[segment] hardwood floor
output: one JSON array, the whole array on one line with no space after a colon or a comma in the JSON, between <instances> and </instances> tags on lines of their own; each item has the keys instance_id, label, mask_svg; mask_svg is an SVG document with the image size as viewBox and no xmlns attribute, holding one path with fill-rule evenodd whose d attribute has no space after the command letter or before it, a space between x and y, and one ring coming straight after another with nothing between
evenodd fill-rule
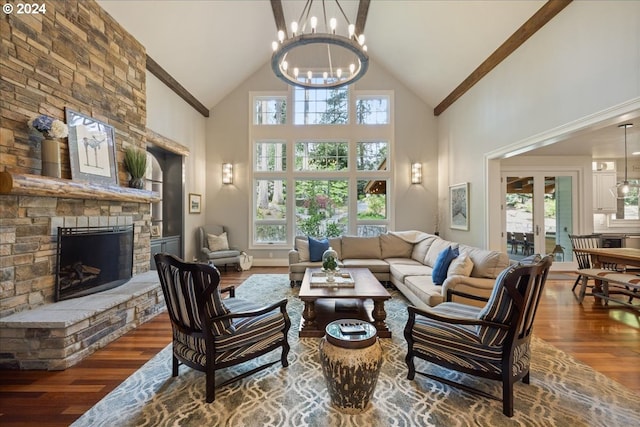
<instances>
[{"instance_id":1,"label":"hardwood floor","mask_svg":"<svg viewBox=\"0 0 640 427\"><path fill-rule=\"evenodd\" d=\"M133 373L171 341L171 329L167 314L164 313L96 352L75 366L64 371L0 371L0 425L4 427L17 426L66 426L70 424ZM640 312L613 304L607 308L593 302L593 298L587 298L581 306L571 292L572 280L557 280L552 277L547 283L544 295L535 320L535 335L545 340L581 361L640 394ZM245 272L223 272L223 285L239 285L252 274L263 273L286 273L286 268L258 268Z\"/></svg>"}]
</instances>

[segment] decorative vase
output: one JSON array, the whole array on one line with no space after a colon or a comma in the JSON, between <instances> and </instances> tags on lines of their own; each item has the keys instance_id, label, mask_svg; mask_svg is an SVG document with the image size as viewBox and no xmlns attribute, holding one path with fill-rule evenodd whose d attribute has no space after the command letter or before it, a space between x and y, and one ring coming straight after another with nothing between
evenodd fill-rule
<instances>
[{"instance_id":1,"label":"decorative vase","mask_svg":"<svg viewBox=\"0 0 640 427\"><path fill-rule=\"evenodd\" d=\"M327 277L327 282L335 282L335 273L339 270L337 261L338 257L337 252L330 247L322 254L322 267Z\"/></svg>"},{"instance_id":2,"label":"decorative vase","mask_svg":"<svg viewBox=\"0 0 640 427\"><path fill-rule=\"evenodd\" d=\"M129 187L131 188L140 189L144 189L144 187L145 183L144 178L134 178L132 177L129 182Z\"/></svg>"},{"instance_id":3,"label":"decorative vase","mask_svg":"<svg viewBox=\"0 0 640 427\"><path fill-rule=\"evenodd\" d=\"M42 169L41 174L44 176L48 176L57 178L61 178L61 158L60 153L59 140L44 138L41 143L41 153Z\"/></svg>"}]
</instances>

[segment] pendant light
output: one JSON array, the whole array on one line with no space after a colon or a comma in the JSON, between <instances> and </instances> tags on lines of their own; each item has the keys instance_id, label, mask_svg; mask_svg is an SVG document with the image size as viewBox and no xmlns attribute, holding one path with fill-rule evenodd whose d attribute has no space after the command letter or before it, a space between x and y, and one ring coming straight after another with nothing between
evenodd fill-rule
<instances>
[{"instance_id":1,"label":"pendant light","mask_svg":"<svg viewBox=\"0 0 640 427\"><path fill-rule=\"evenodd\" d=\"M632 123L626 123L618 126L620 128L624 128L624 179L622 182L618 182L614 188L613 186L610 190L613 195L618 199L623 199L627 197L631 186L628 180L627 151L627 128L634 126Z\"/></svg>"}]
</instances>

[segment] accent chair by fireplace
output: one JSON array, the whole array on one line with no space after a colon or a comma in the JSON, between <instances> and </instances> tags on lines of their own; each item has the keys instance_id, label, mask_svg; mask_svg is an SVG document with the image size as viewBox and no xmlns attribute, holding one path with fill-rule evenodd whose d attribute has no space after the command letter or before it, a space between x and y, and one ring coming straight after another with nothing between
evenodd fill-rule
<instances>
[{"instance_id":1,"label":"accent chair by fireplace","mask_svg":"<svg viewBox=\"0 0 640 427\"><path fill-rule=\"evenodd\" d=\"M206 402L213 402L215 398L215 371L236 365L281 348L280 362L284 368L288 366L287 356L290 348L287 337L291 322L286 310L287 298L267 306L236 298L234 286L220 289L220 274L214 266L201 263L185 263L173 255L158 253L154 257L173 330L172 376L177 376L179 364L184 364L192 368L206 373ZM276 359L232 378L216 386L221 387L265 369L278 362ZM229 292L230 297L223 299L221 294Z\"/></svg>"}]
</instances>

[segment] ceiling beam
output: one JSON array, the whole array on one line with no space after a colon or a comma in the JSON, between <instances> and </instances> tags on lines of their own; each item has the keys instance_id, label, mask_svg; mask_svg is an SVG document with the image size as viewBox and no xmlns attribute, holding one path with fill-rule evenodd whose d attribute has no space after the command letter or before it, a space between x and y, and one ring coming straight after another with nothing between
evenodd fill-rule
<instances>
[{"instance_id":1,"label":"ceiling beam","mask_svg":"<svg viewBox=\"0 0 640 427\"><path fill-rule=\"evenodd\" d=\"M209 109L206 107L199 101L186 89L155 61L148 55L146 57L146 69L160 80L196 110L205 117L209 117Z\"/></svg>"},{"instance_id":2,"label":"ceiling beam","mask_svg":"<svg viewBox=\"0 0 640 427\"><path fill-rule=\"evenodd\" d=\"M281 0L271 0L271 6L277 31L282 30L285 34L285 38L288 38L286 22L284 16L283 8ZM363 34L370 4L370 0L360 0L356 19L355 28L356 34Z\"/></svg>"},{"instance_id":3,"label":"ceiling beam","mask_svg":"<svg viewBox=\"0 0 640 427\"><path fill-rule=\"evenodd\" d=\"M528 20L497 49L481 64L434 109L434 115L438 116L442 113L458 99L519 47L530 37L547 23L561 11L570 4L572 0L549 0Z\"/></svg>"},{"instance_id":4,"label":"ceiling beam","mask_svg":"<svg viewBox=\"0 0 640 427\"><path fill-rule=\"evenodd\" d=\"M286 21L285 21L282 3L281 0L271 0L271 5L273 13L277 31L283 30L286 38L284 39L288 38Z\"/></svg>"},{"instance_id":5,"label":"ceiling beam","mask_svg":"<svg viewBox=\"0 0 640 427\"><path fill-rule=\"evenodd\" d=\"M364 29L368 13L369 6L370 4L370 0L360 0L358 8L355 26L355 33L359 35L364 33Z\"/></svg>"}]
</instances>

